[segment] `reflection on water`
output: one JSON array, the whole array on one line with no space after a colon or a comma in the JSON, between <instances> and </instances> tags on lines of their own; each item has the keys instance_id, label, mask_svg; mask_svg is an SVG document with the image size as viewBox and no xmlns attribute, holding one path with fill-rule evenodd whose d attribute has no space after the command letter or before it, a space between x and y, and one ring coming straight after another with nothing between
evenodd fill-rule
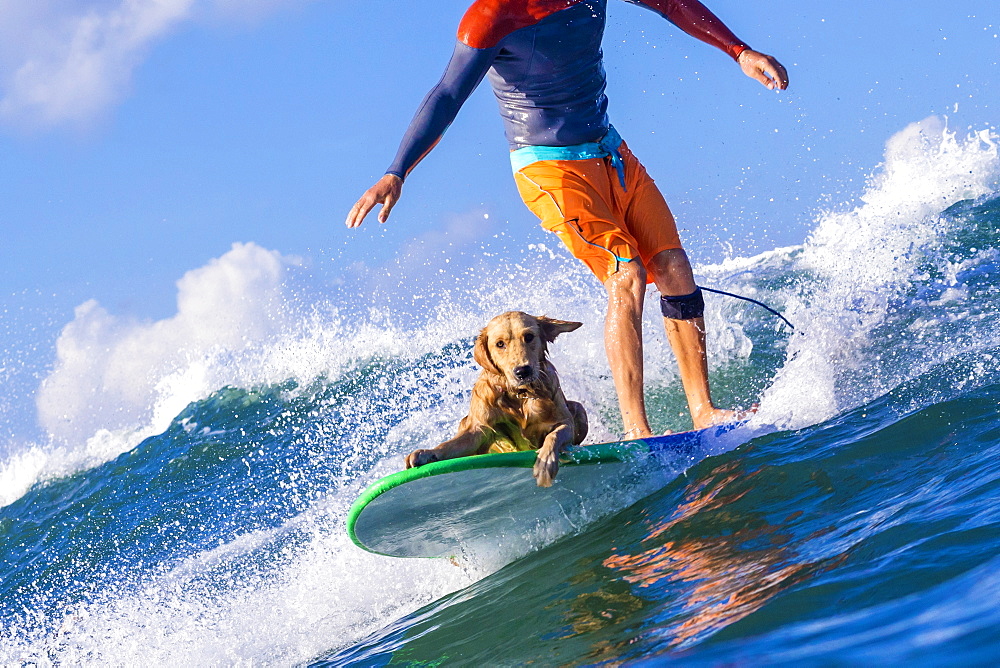
<instances>
[{"instance_id":1,"label":"reflection on water","mask_svg":"<svg viewBox=\"0 0 1000 668\"><path fill-rule=\"evenodd\" d=\"M568 623L564 637L593 633L609 626L626 625L628 639L611 642L599 640L593 644L588 659L606 661L622 657L633 643L652 644L663 652L685 648L748 616L786 589L842 562L846 555L814 562L804 561L791 546L793 535L781 529L802 515L802 510L792 512L775 522L758 512L742 512L738 501L755 489L763 469L747 473L738 460L719 465L682 492L683 499L666 518L654 516L665 504L651 504L640 521L645 535L640 540L618 543L589 575L600 585L593 591L577 595L564 612ZM812 484L826 485L822 475L813 475ZM585 576L581 573L574 584L580 586Z\"/></svg>"}]
</instances>

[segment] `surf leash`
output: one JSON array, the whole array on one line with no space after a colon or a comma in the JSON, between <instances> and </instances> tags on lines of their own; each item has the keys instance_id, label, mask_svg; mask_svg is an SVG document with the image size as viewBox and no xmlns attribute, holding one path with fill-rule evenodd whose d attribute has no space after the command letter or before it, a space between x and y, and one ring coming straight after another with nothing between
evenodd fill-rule
<instances>
[{"instance_id":1,"label":"surf leash","mask_svg":"<svg viewBox=\"0 0 1000 668\"><path fill-rule=\"evenodd\" d=\"M784 316L781 313L762 302L751 298L732 293L710 288L699 286L702 290L713 293L731 297L753 303L765 309L782 320L793 330L795 330L794 325Z\"/></svg>"}]
</instances>

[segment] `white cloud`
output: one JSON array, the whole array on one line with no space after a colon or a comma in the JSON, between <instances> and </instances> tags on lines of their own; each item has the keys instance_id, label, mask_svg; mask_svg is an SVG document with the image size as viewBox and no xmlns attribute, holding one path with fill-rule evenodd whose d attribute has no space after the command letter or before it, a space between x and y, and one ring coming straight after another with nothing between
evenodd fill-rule
<instances>
[{"instance_id":1,"label":"white cloud","mask_svg":"<svg viewBox=\"0 0 1000 668\"><path fill-rule=\"evenodd\" d=\"M38 127L90 121L123 97L135 70L143 61L151 47L179 25L195 18L203 12L231 20L254 18L292 0L206 0L0 0L0 119L10 124Z\"/></svg>"}]
</instances>

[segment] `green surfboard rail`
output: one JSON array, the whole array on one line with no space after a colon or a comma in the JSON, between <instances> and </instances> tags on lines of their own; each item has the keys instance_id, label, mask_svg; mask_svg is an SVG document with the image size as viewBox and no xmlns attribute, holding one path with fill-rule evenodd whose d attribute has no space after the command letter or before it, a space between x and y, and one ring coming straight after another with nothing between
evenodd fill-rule
<instances>
[{"instance_id":1,"label":"green surfboard rail","mask_svg":"<svg viewBox=\"0 0 1000 668\"><path fill-rule=\"evenodd\" d=\"M360 541L356 533L357 522L361 514L370 503L383 494L397 487L420 479L465 471L495 468L533 468L537 451L521 451L517 452L475 455L434 462L419 467L403 470L377 480L364 490L355 501L349 511L346 524L348 535L357 546L368 551L385 556L394 556L375 551ZM628 461L650 452L646 441L640 440L612 442L572 448L560 457L560 467Z\"/></svg>"}]
</instances>

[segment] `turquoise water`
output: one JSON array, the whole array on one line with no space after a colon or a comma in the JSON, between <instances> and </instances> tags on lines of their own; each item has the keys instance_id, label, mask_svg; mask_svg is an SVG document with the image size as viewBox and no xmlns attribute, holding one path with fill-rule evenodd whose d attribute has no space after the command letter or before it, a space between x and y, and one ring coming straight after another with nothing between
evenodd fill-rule
<instances>
[{"instance_id":1,"label":"turquoise water","mask_svg":"<svg viewBox=\"0 0 1000 668\"><path fill-rule=\"evenodd\" d=\"M742 302L711 298L708 314L715 392L720 404L761 404L744 437L705 457L640 500L537 549L501 549L464 562L389 559L361 551L347 540L343 523L352 499L372 480L400 469L403 453L440 441L461 417L476 370L471 358L472 334L496 311L515 307L587 323L553 345L566 394L588 406L597 442L615 437L618 419L600 339L601 295L575 267L539 248L517 267L516 288L481 289L458 304L451 296L425 295L430 307L393 320L392 313L350 313L347 304L309 301L269 328L239 327L248 347L229 346L218 331L175 333L169 323L105 326L108 316L82 308L60 337L57 360L37 391L39 418L50 438L7 444L0 480L0 664L168 665L258 664L471 665L644 663L813 665L890 663L992 665L1000 660L1000 423L1000 168L994 136L958 137L931 121L897 135L859 203L820 214L803 245L698 268L700 282L779 305L797 327L794 332ZM651 414L657 429L687 429L682 397L658 328L652 294L646 322ZM184 356L156 356L181 345Z\"/></svg>"}]
</instances>

